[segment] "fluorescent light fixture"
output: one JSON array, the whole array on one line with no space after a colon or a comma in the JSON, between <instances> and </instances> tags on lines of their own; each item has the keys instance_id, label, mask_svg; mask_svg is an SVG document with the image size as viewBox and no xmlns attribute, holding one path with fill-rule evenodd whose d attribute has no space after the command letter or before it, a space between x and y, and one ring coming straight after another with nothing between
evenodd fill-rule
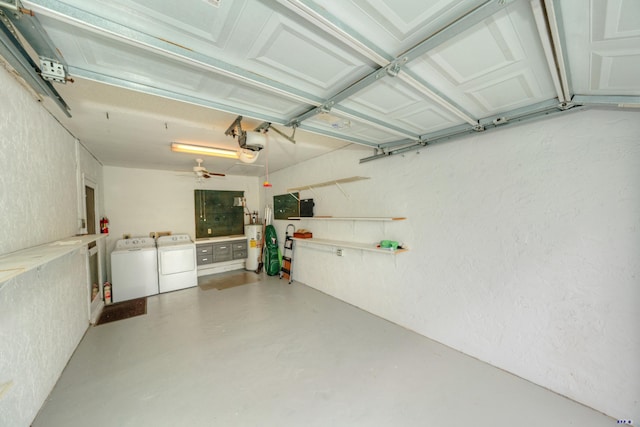
<instances>
[{"instance_id":1,"label":"fluorescent light fixture","mask_svg":"<svg viewBox=\"0 0 640 427\"><path fill-rule=\"evenodd\" d=\"M175 152L204 155L211 156L227 158L239 159L239 153L235 150L224 149L206 146L192 145L193 144L175 143L175 142L171 144L171 150Z\"/></svg>"}]
</instances>

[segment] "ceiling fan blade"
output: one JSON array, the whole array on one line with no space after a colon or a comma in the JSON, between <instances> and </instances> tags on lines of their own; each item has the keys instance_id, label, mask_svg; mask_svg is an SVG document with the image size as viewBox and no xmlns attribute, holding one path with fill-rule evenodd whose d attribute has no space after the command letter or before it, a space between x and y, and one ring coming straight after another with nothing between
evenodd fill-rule
<instances>
[{"instance_id":1,"label":"ceiling fan blade","mask_svg":"<svg viewBox=\"0 0 640 427\"><path fill-rule=\"evenodd\" d=\"M205 170L204 172L203 170L203 175L205 178L209 178L212 176L220 176L222 177L226 176L225 174L221 173L210 172Z\"/></svg>"}]
</instances>

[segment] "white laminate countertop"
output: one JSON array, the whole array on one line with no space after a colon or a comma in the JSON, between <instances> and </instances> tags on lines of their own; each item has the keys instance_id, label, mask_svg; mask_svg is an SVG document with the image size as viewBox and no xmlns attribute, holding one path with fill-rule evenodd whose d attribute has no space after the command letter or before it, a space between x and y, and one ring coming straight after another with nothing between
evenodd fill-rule
<instances>
[{"instance_id":1,"label":"white laminate countertop","mask_svg":"<svg viewBox=\"0 0 640 427\"><path fill-rule=\"evenodd\" d=\"M246 240L248 236L242 235L232 235L230 236L225 236L206 238L202 238L196 239L196 243L197 245L204 244L222 242L237 240Z\"/></svg>"},{"instance_id":2,"label":"white laminate countertop","mask_svg":"<svg viewBox=\"0 0 640 427\"><path fill-rule=\"evenodd\" d=\"M43 265L74 251L95 241L99 240L108 236L108 234L95 234L91 235L86 235L74 236L21 250L0 256L0 287L9 280L19 275Z\"/></svg>"}]
</instances>

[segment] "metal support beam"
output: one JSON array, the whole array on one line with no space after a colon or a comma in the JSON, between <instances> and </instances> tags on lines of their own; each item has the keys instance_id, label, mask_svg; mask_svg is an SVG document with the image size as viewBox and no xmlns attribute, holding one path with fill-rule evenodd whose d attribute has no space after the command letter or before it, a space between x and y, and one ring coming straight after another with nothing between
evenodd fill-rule
<instances>
[{"instance_id":1,"label":"metal support beam","mask_svg":"<svg viewBox=\"0 0 640 427\"><path fill-rule=\"evenodd\" d=\"M10 23L4 19L6 18L3 13L0 17L0 54L16 71L35 92L51 98L60 109L69 117L71 117L68 106L62 98L49 82L42 79L39 73L39 68L33 61L9 27Z\"/></svg>"},{"instance_id":2,"label":"metal support beam","mask_svg":"<svg viewBox=\"0 0 640 427\"><path fill-rule=\"evenodd\" d=\"M257 126L254 130L254 132L266 132L270 130L270 129L277 133L281 136L286 139L292 143L296 144L295 136L295 132L297 127L293 126L293 131L291 136L287 135L275 127L269 122L264 122Z\"/></svg>"},{"instance_id":3,"label":"metal support beam","mask_svg":"<svg viewBox=\"0 0 640 427\"><path fill-rule=\"evenodd\" d=\"M564 56L557 14L552 2L548 0L530 0L531 5L538 33L556 92L558 99L561 103L568 103L571 99L571 94L570 85L568 77L568 68Z\"/></svg>"},{"instance_id":4,"label":"metal support beam","mask_svg":"<svg viewBox=\"0 0 640 427\"><path fill-rule=\"evenodd\" d=\"M493 130L511 124L534 121L552 115L568 111L574 111L578 110L577 108L569 109L563 104L559 104L556 98L533 105L514 110L479 120L485 131ZM470 129L466 126L458 126L422 136L420 141L416 141L414 144L398 148L396 148L390 143L380 147L383 148L390 148L382 153L361 159L360 163L376 160L381 158L404 153L422 148L426 145L431 145L459 138L465 136L477 134L477 131ZM406 141L398 141L406 144Z\"/></svg>"},{"instance_id":5,"label":"metal support beam","mask_svg":"<svg viewBox=\"0 0 640 427\"><path fill-rule=\"evenodd\" d=\"M6 13L7 17L24 38L28 41L30 45L40 57L44 57L55 60L67 67L65 60L59 53L52 41L36 17L27 10L23 9L14 13Z\"/></svg>"},{"instance_id":6,"label":"metal support beam","mask_svg":"<svg viewBox=\"0 0 640 427\"><path fill-rule=\"evenodd\" d=\"M517 121L522 118L535 117L541 114L545 114L550 111L560 110L564 110L568 109L565 103L558 103L558 99L549 99L549 100L495 115L484 118L480 120L480 124L486 128L490 128L499 126Z\"/></svg>"},{"instance_id":7,"label":"metal support beam","mask_svg":"<svg viewBox=\"0 0 640 427\"><path fill-rule=\"evenodd\" d=\"M11 9L9 10L17 11L19 10L18 1L19 0L14 0L12 1L0 1L0 8Z\"/></svg>"},{"instance_id":8,"label":"metal support beam","mask_svg":"<svg viewBox=\"0 0 640 427\"><path fill-rule=\"evenodd\" d=\"M640 96L625 96L621 95L617 96L613 95L574 95L572 100L574 104L589 106L610 106L622 108L640 108Z\"/></svg>"},{"instance_id":9,"label":"metal support beam","mask_svg":"<svg viewBox=\"0 0 640 427\"><path fill-rule=\"evenodd\" d=\"M572 87L570 77L570 72L569 65L565 53L567 50L564 32L562 15L561 11L560 2L555 0L545 0L545 7L550 20L549 24L558 66L560 79L562 83L563 91L566 98L566 102L570 102L573 95Z\"/></svg>"}]
</instances>

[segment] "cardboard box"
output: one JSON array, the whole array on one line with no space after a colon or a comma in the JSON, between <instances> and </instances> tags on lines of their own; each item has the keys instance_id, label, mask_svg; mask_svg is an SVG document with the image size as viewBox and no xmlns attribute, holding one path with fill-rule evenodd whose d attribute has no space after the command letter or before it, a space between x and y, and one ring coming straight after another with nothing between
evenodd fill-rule
<instances>
[{"instance_id":1,"label":"cardboard box","mask_svg":"<svg viewBox=\"0 0 640 427\"><path fill-rule=\"evenodd\" d=\"M294 232L293 237L298 238L306 239L307 238L312 238L312 233L310 232L305 232L301 233L297 232Z\"/></svg>"}]
</instances>

